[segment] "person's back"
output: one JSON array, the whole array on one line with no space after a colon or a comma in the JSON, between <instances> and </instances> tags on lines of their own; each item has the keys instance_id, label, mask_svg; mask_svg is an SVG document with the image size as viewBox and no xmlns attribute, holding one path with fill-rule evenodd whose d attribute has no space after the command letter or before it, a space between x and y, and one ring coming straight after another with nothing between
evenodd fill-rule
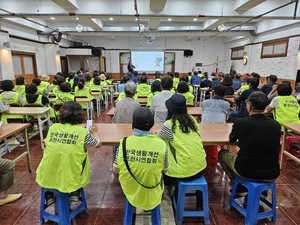
<instances>
[{"instance_id":1,"label":"person's back","mask_svg":"<svg viewBox=\"0 0 300 225\"><path fill-rule=\"evenodd\" d=\"M230 106L229 102L223 100L224 97L226 92L226 87L220 84L219 84L214 87L212 94L212 98L210 99L205 100L201 103L202 111L201 123L226 123L228 116L230 112Z\"/></svg>"},{"instance_id":2,"label":"person's back","mask_svg":"<svg viewBox=\"0 0 300 225\"><path fill-rule=\"evenodd\" d=\"M161 92L160 81L156 80L151 84L151 92L152 93L148 94L147 99L147 105L145 105L150 107L152 100L153 96L154 96Z\"/></svg>"},{"instance_id":3,"label":"person's back","mask_svg":"<svg viewBox=\"0 0 300 225\"><path fill-rule=\"evenodd\" d=\"M292 87L287 83L282 83L278 85L277 90L277 97L274 98L266 109L266 112L269 113L273 111L274 117L279 123L300 123L299 118L300 107L296 98L291 95L292 93Z\"/></svg>"},{"instance_id":4,"label":"person's back","mask_svg":"<svg viewBox=\"0 0 300 225\"><path fill-rule=\"evenodd\" d=\"M113 115L112 122L115 123L132 123L132 117L134 110L140 107L140 103L133 99L133 97L136 93L136 86L134 83L130 82L125 84L124 92L126 96L121 100L116 103L115 112L114 117Z\"/></svg>"},{"instance_id":5,"label":"person's back","mask_svg":"<svg viewBox=\"0 0 300 225\"><path fill-rule=\"evenodd\" d=\"M22 106L24 105L24 100L21 95L13 91L14 86L12 81L10 80L3 80L1 83L1 88L3 91L0 95L0 99L3 103L3 104L7 105L16 104Z\"/></svg>"},{"instance_id":6,"label":"person's back","mask_svg":"<svg viewBox=\"0 0 300 225\"><path fill-rule=\"evenodd\" d=\"M130 80L136 84L139 82L138 72L136 70L135 72L134 70L133 75Z\"/></svg>"},{"instance_id":7,"label":"person's back","mask_svg":"<svg viewBox=\"0 0 300 225\"><path fill-rule=\"evenodd\" d=\"M13 91L14 91L22 96L22 98L25 98L26 95L25 90L25 78L21 76L19 77L17 77L16 80L16 85L14 87Z\"/></svg>"},{"instance_id":8,"label":"person's back","mask_svg":"<svg viewBox=\"0 0 300 225\"><path fill-rule=\"evenodd\" d=\"M191 83L193 86L196 85L200 85L201 81L200 75L199 77L198 74L196 71L193 73L193 75L191 79Z\"/></svg>"},{"instance_id":9,"label":"person's back","mask_svg":"<svg viewBox=\"0 0 300 225\"><path fill-rule=\"evenodd\" d=\"M137 96L148 96L151 92L151 86L147 84L147 78L143 76L140 79L140 84L137 85Z\"/></svg>"},{"instance_id":10,"label":"person's back","mask_svg":"<svg viewBox=\"0 0 300 225\"><path fill-rule=\"evenodd\" d=\"M173 80L169 77L163 77L161 80L161 84L162 92L154 96L151 103L150 109L154 114L154 119L155 123L162 123L166 120L167 114L167 109L165 105L166 100L167 100L173 95L170 91L173 86Z\"/></svg>"},{"instance_id":11,"label":"person's back","mask_svg":"<svg viewBox=\"0 0 300 225\"><path fill-rule=\"evenodd\" d=\"M241 85L240 75L236 74L234 74L233 84L233 88L235 92L236 91L240 89Z\"/></svg>"},{"instance_id":12,"label":"person's back","mask_svg":"<svg viewBox=\"0 0 300 225\"><path fill-rule=\"evenodd\" d=\"M243 176L250 179L273 179L279 176L279 166L278 162L279 154L281 132L280 131L280 124L274 120L262 114L255 114L245 118L237 120L234 124L230 137L230 141L234 142L238 139L240 149L235 165L236 170ZM263 95L263 93L255 92L255 94ZM249 96L250 105L252 100Z\"/></svg>"},{"instance_id":13,"label":"person's back","mask_svg":"<svg viewBox=\"0 0 300 225\"><path fill-rule=\"evenodd\" d=\"M202 76L200 87L203 88L210 87L211 81L207 78L208 77Z\"/></svg>"},{"instance_id":14,"label":"person's back","mask_svg":"<svg viewBox=\"0 0 300 225\"><path fill-rule=\"evenodd\" d=\"M70 83L64 82L62 83L61 83L59 87L60 87L61 92L60 92L56 95L56 99L54 103L55 104L62 104L69 101L73 101L75 100L75 96L69 92L71 92L71 87Z\"/></svg>"},{"instance_id":15,"label":"person's back","mask_svg":"<svg viewBox=\"0 0 300 225\"><path fill-rule=\"evenodd\" d=\"M272 86L276 84L277 78L277 76L275 75L270 75L268 81L269 79L269 83L266 83L266 84L262 86L261 91L267 95L272 91Z\"/></svg>"},{"instance_id":16,"label":"person's back","mask_svg":"<svg viewBox=\"0 0 300 225\"><path fill-rule=\"evenodd\" d=\"M113 173L119 173L119 181L127 200L135 207L145 210L151 210L161 203L163 191L162 176L162 172L166 171L168 167L166 148L166 143L156 135L152 134L150 130L154 124L153 116L147 107L142 107L134 111L132 123L134 129L133 134L126 139L126 145L123 138L120 142L120 147L117 153L117 157L114 162ZM124 151L128 158L128 168L127 168L124 158ZM129 168L133 175L129 174L128 169Z\"/></svg>"},{"instance_id":17,"label":"person's back","mask_svg":"<svg viewBox=\"0 0 300 225\"><path fill-rule=\"evenodd\" d=\"M197 175L202 176L203 171L206 167L206 154L204 150L201 138L199 134L199 125L194 117L193 117L187 113L186 102L185 98L182 95L176 94L166 101L166 106L168 110L168 116L166 121L163 125L161 129L158 133L159 137L166 141L168 148L169 168L166 174L168 177L175 178L193 178L195 179Z\"/></svg>"},{"instance_id":18,"label":"person's back","mask_svg":"<svg viewBox=\"0 0 300 225\"><path fill-rule=\"evenodd\" d=\"M185 97L186 101L186 104L192 106L190 105L194 105L194 95L190 92L189 91L189 86L187 82L183 81L182 81L178 84L177 88L177 92Z\"/></svg>"},{"instance_id":19,"label":"person's back","mask_svg":"<svg viewBox=\"0 0 300 225\"><path fill-rule=\"evenodd\" d=\"M34 83L30 84L27 84L26 87L26 94L25 105L30 104L41 106L41 105L46 106L49 104L49 99L45 96L41 95L36 92L38 92L37 87Z\"/></svg>"}]
</instances>

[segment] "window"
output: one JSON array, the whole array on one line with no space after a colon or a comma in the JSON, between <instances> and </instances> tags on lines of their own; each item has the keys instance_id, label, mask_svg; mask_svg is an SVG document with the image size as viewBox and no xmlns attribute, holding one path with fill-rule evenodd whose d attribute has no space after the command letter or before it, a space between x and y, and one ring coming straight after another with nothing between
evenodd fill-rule
<instances>
[{"instance_id":1,"label":"window","mask_svg":"<svg viewBox=\"0 0 300 225\"><path fill-rule=\"evenodd\" d=\"M231 56L231 60L242 59L243 59L244 51L244 47L239 47L235 48L232 48Z\"/></svg>"},{"instance_id":2,"label":"window","mask_svg":"<svg viewBox=\"0 0 300 225\"><path fill-rule=\"evenodd\" d=\"M287 52L288 44L289 39L280 39L280 40L265 42L262 45L261 58L265 58L280 57L285 57L287 56Z\"/></svg>"}]
</instances>

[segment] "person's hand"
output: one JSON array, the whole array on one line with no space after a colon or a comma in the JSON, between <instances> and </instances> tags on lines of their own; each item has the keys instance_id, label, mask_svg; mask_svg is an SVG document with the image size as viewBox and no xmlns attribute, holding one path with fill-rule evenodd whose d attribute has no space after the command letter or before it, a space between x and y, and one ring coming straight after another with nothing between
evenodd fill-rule
<instances>
[{"instance_id":1,"label":"person's hand","mask_svg":"<svg viewBox=\"0 0 300 225\"><path fill-rule=\"evenodd\" d=\"M89 129L89 132L93 134L98 132L98 127L96 125L92 125Z\"/></svg>"},{"instance_id":2,"label":"person's hand","mask_svg":"<svg viewBox=\"0 0 300 225\"><path fill-rule=\"evenodd\" d=\"M277 90L277 84L276 84L272 86L272 90L273 92Z\"/></svg>"}]
</instances>

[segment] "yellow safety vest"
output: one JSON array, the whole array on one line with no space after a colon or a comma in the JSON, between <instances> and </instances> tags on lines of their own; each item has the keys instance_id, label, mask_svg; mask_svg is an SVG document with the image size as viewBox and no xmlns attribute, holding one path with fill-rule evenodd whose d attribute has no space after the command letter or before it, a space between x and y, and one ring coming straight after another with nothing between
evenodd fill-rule
<instances>
[{"instance_id":1,"label":"yellow safety vest","mask_svg":"<svg viewBox=\"0 0 300 225\"><path fill-rule=\"evenodd\" d=\"M178 121L176 121L176 125L175 132L173 132L173 141L169 140L166 141L168 146L169 169L168 170L167 175L172 177L181 178L189 177L195 175L207 167L206 160L206 154L203 146L201 137L195 132L191 131L188 133L184 133L180 130ZM199 126L195 119L191 116L190 116L193 120L199 130ZM173 121L169 120L165 122L167 122L172 129L172 122Z\"/></svg>"},{"instance_id":2,"label":"yellow safety vest","mask_svg":"<svg viewBox=\"0 0 300 225\"><path fill-rule=\"evenodd\" d=\"M278 105L274 110L274 118L280 123L299 123L299 114L300 108L296 98L290 95L291 96L277 96L278 101Z\"/></svg>"},{"instance_id":3,"label":"yellow safety vest","mask_svg":"<svg viewBox=\"0 0 300 225\"><path fill-rule=\"evenodd\" d=\"M178 93L184 96L186 100L186 105L194 105L194 95L192 93L188 92L184 93Z\"/></svg>"},{"instance_id":4,"label":"yellow safety vest","mask_svg":"<svg viewBox=\"0 0 300 225\"><path fill-rule=\"evenodd\" d=\"M86 147L84 146L84 142L87 131L87 129L77 125L55 123L49 129L48 134L45 140L45 145L44 154L36 172L36 181L40 186L45 188L56 189L64 193L69 193L77 190L85 186L89 183L90 171L90 163Z\"/></svg>"},{"instance_id":5,"label":"yellow safety vest","mask_svg":"<svg viewBox=\"0 0 300 225\"><path fill-rule=\"evenodd\" d=\"M139 136L133 135L128 137L126 141L126 146L129 168L137 180L144 185L149 187L154 186L160 182L164 166L166 146L165 142L160 139L157 135L150 134L145 136ZM151 210L160 204L161 202L163 190L163 182L156 187L151 189L141 186L129 173L124 162L122 146L122 141L121 139L118 154L117 163L120 170L119 175L119 180L123 191L126 197L131 204L136 207L145 210Z\"/></svg>"},{"instance_id":6,"label":"yellow safety vest","mask_svg":"<svg viewBox=\"0 0 300 225\"><path fill-rule=\"evenodd\" d=\"M151 86L145 83L142 83L138 85L137 88L137 96L148 96L149 93L150 95L151 91Z\"/></svg>"}]
</instances>

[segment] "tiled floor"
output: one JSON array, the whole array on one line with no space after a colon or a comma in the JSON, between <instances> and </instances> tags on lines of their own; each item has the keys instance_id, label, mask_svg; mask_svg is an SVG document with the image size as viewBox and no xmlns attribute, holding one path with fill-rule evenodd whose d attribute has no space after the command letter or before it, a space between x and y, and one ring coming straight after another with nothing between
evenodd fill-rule
<instances>
[{"instance_id":1,"label":"tiled floor","mask_svg":"<svg viewBox=\"0 0 300 225\"><path fill-rule=\"evenodd\" d=\"M89 153L91 164L91 172L90 183L84 188L86 196L89 210L87 214L81 213L72 220L72 225L88 225L92 224L107 225L121 225L124 213L125 199L117 179L112 172L112 147L104 146L98 149L89 148ZM18 224L23 225L30 225L39 224L39 212L40 188L35 181L35 172L42 156L42 152L39 139L39 134L30 139L30 146L33 171L28 173L26 159L22 160L16 164L15 171L15 184L10 191L13 193L23 193L22 198L12 203L0 206L0 225ZM220 165L214 165L206 169L205 174L209 189L209 198L210 218L211 224L223 225L244 224L244 217L234 209L228 211L227 204L229 200L229 187L228 180L223 171ZM300 224L299 209L300 211L300 166L290 161L285 167L277 181L277 220L276 224L282 224L286 225L295 224ZM175 224L174 219L174 215L170 199L166 195L161 203L162 224L169 225ZM148 213L138 210L135 219L135 225L151 224ZM203 218L184 218L184 225L200 224L204 224ZM18 147L9 154L5 154L4 158L13 158L21 152L23 149ZM99 119L95 121L99 123L110 122L104 111ZM191 208L195 207L194 198L190 198L186 203L186 207ZM274 224L266 219L258 221L258 224ZM57 224L49 221L44 224Z\"/></svg>"}]
</instances>

